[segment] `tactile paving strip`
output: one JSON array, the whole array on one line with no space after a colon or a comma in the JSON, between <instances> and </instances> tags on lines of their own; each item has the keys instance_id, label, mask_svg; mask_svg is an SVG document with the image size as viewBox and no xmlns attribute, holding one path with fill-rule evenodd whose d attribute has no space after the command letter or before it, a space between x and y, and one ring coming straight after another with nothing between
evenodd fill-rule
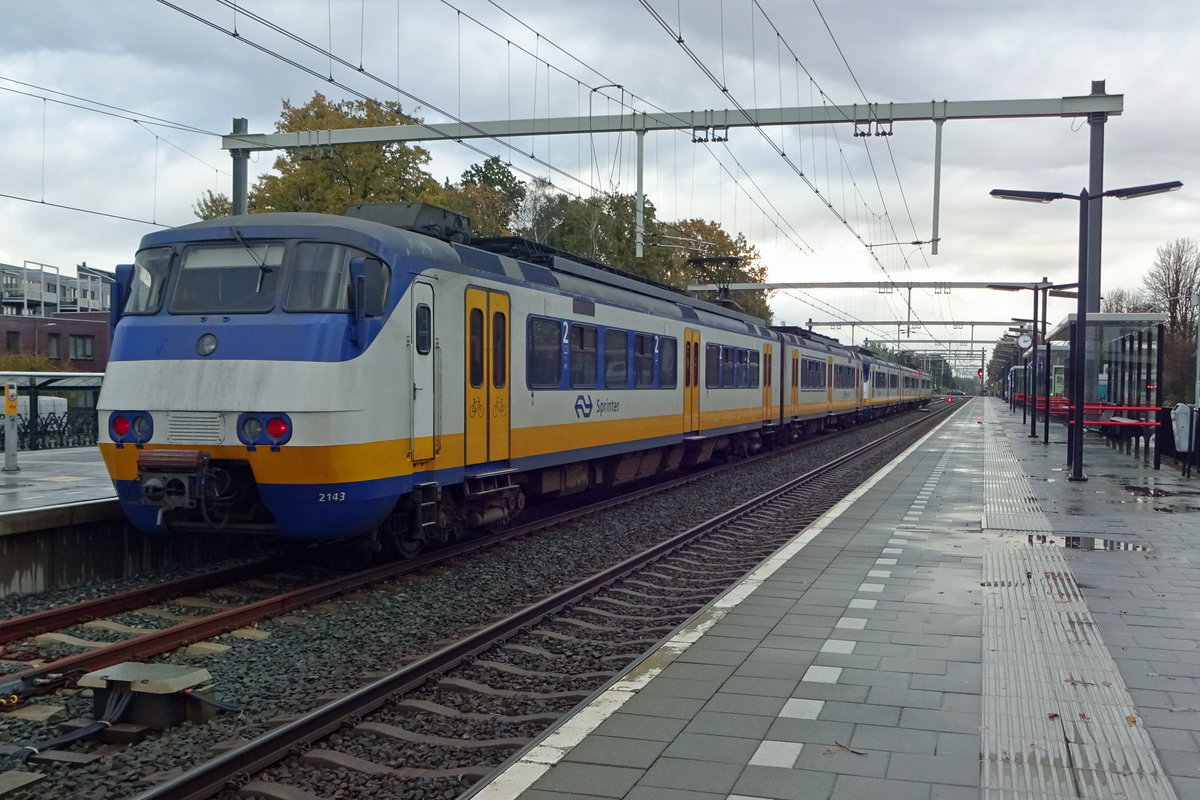
<instances>
[{"instance_id":1,"label":"tactile paving strip","mask_svg":"<svg viewBox=\"0 0 1200 800\"><path fill-rule=\"evenodd\" d=\"M984 526L985 548L982 582L985 587L981 796L987 800L1107 798L1170 800L1176 797L1120 675L1098 631L1057 544L1037 538L1052 531L1004 434L988 432L985 437L986 465Z\"/></svg>"}]
</instances>

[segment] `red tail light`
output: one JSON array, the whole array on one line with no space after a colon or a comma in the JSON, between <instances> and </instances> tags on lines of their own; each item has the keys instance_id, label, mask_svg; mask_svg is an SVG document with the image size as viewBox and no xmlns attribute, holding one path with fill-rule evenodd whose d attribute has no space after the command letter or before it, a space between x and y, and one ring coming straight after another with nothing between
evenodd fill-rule
<instances>
[{"instance_id":1,"label":"red tail light","mask_svg":"<svg viewBox=\"0 0 1200 800\"><path fill-rule=\"evenodd\" d=\"M129 433L131 425L130 421L125 416L118 416L112 420L112 430L120 437L124 437Z\"/></svg>"},{"instance_id":2,"label":"red tail light","mask_svg":"<svg viewBox=\"0 0 1200 800\"><path fill-rule=\"evenodd\" d=\"M266 425L266 432L269 437L276 440L284 438L288 432L288 423L280 418L276 417L269 420Z\"/></svg>"}]
</instances>

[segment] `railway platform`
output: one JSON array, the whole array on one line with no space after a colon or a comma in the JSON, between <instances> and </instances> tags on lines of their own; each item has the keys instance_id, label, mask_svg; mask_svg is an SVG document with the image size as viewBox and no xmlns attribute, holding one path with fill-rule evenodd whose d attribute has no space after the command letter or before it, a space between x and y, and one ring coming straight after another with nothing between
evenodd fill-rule
<instances>
[{"instance_id":1,"label":"railway platform","mask_svg":"<svg viewBox=\"0 0 1200 800\"><path fill-rule=\"evenodd\" d=\"M1200 482L1105 446L1101 437L1087 437L1084 459L1087 482L1069 482L1061 427L1047 447L997 398L976 398L654 649L564 722L467 795L478 800L592 798L730 800L861 798L952 800L959 798L1194 798L1200 796Z\"/></svg>"},{"instance_id":2,"label":"railway platform","mask_svg":"<svg viewBox=\"0 0 1200 800\"><path fill-rule=\"evenodd\" d=\"M17 472L0 472L0 536L17 532L43 529L79 521L80 517L99 514L106 518L119 515L113 485L106 471L99 449L95 446L19 452Z\"/></svg>"}]
</instances>

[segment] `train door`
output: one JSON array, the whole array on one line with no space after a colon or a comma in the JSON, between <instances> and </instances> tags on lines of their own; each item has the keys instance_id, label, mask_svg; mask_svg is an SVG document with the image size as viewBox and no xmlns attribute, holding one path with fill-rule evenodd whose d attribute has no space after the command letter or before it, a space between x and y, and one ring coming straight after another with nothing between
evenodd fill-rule
<instances>
[{"instance_id":1,"label":"train door","mask_svg":"<svg viewBox=\"0 0 1200 800\"><path fill-rule=\"evenodd\" d=\"M826 364L827 371L826 380L827 401L826 408L832 408L833 396L834 370L832 357L827 357Z\"/></svg>"},{"instance_id":2,"label":"train door","mask_svg":"<svg viewBox=\"0 0 1200 800\"><path fill-rule=\"evenodd\" d=\"M412 331L410 344L412 385L412 458L414 462L427 461L435 457L435 411L436 407L435 378L434 296L431 284L417 281L412 286Z\"/></svg>"},{"instance_id":3,"label":"train door","mask_svg":"<svg viewBox=\"0 0 1200 800\"><path fill-rule=\"evenodd\" d=\"M798 405L799 403L799 373L800 355L797 350L791 350L791 378L790 385L791 391L790 396L791 414L795 415L799 413Z\"/></svg>"},{"instance_id":4,"label":"train door","mask_svg":"<svg viewBox=\"0 0 1200 800\"><path fill-rule=\"evenodd\" d=\"M699 400L699 366L701 357L700 342L700 331L692 329L685 329L684 388L684 432L698 432L700 425Z\"/></svg>"},{"instance_id":5,"label":"train door","mask_svg":"<svg viewBox=\"0 0 1200 800\"><path fill-rule=\"evenodd\" d=\"M466 375L465 464L470 465L509 459L510 416L509 411L509 358L510 302L507 294L471 287L466 290Z\"/></svg>"},{"instance_id":6,"label":"train door","mask_svg":"<svg viewBox=\"0 0 1200 800\"><path fill-rule=\"evenodd\" d=\"M772 419L772 387L773 381L772 376L773 364L772 353L773 349L771 344L764 344L762 358L763 363L762 378L762 420L768 420Z\"/></svg>"}]
</instances>

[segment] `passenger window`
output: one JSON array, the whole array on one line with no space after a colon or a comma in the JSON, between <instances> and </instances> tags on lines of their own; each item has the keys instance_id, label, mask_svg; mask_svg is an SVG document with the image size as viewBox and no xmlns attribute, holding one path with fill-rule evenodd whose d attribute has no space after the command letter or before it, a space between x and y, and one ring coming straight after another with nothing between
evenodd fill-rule
<instances>
[{"instance_id":1,"label":"passenger window","mask_svg":"<svg viewBox=\"0 0 1200 800\"><path fill-rule=\"evenodd\" d=\"M562 335L561 322L542 318L530 318L528 325L527 366L527 380L530 388L558 388L561 382L561 339Z\"/></svg>"},{"instance_id":2,"label":"passenger window","mask_svg":"<svg viewBox=\"0 0 1200 800\"><path fill-rule=\"evenodd\" d=\"M480 389L483 385L484 367L484 346L483 342L484 324L482 309L476 308L471 308L469 318L469 379L471 387Z\"/></svg>"},{"instance_id":3,"label":"passenger window","mask_svg":"<svg viewBox=\"0 0 1200 800\"><path fill-rule=\"evenodd\" d=\"M594 327L571 324L570 332L569 373L571 386L575 388L592 388L596 387L597 367L597 331Z\"/></svg>"},{"instance_id":4,"label":"passenger window","mask_svg":"<svg viewBox=\"0 0 1200 800\"><path fill-rule=\"evenodd\" d=\"M712 343L706 346L705 370L706 374L706 388L719 388L721 385L721 347Z\"/></svg>"},{"instance_id":5,"label":"passenger window","mask_svg":"<svg viewBox=\"0 0 1200 800\"><path fill-rule=\"evenodd\" d=\"M423 303L418 305L416 312L415 329L415 341L418 354L426 355L431 351L432 333L432 312L428 305Z\"/></svg>"},{"instance_id":6,"label":"passenger window","mask_svg":"<svg viewBox=\"0 0 1200 800\"><path fill-rule=\"evenodd\" d=\"M676 339L663 337L659 339L659 388L670 389L676 388L677 383L677 368L678 362Z\"/></svg>"},{"instance_id":7,"label":"passenger window","mask_svg":"<svg viewBox=\"0 0 1200 800\"><path fill-rule=\"evenodd\" d=\"M749 378L749 354L747 350L738 349L736 352L736 362L735 379L737 388L745 388L750 385Z\"/></svg>"},{"instance_id":8,"label":"passenger window","mask_svg":"<svg viewBox=\"0 0 1200 800\"><path fill-rule=\"evenodd\" d=\"M733 348L729 347L721 347L721 386L725 388L731 388L736 386L735 375L735 365Z\"/></svg>"},{"instance_id":9,"label":"passenger window","mask_svg":"<svg viewBox=\"0 0 1200 800\"><path fill-rule=\"evenodd\" d=\"M653 336L645 334L635 334L634 355L635 384L636 388L648 388L654 385L654 369Z\"/></svg>"},{"instance_id":10,"label":"passenger window","mask_svg":"<svg viewBox=\"0 0 1200 800\"><path fill-rule=\"evenodd\" d=\"M621 389L628 387L628 332L621 330L609 329L605 331L604 350L604 381L606 388Z\"/></svg>"}]
</instances>

